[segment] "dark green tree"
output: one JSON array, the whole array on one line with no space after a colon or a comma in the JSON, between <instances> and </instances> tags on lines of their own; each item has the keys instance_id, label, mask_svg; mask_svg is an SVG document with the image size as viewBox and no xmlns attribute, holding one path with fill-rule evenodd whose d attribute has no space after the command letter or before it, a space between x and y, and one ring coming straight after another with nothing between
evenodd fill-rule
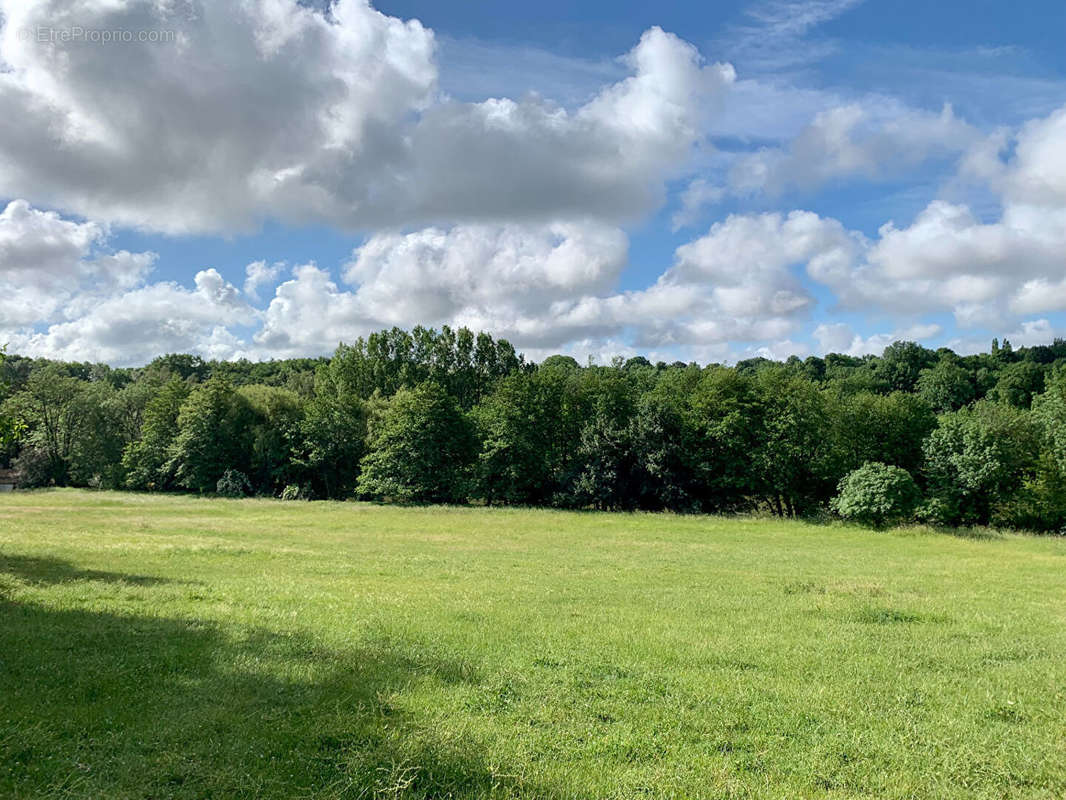
<instances>
[{"instance_id":1,"label":"dark green tree","mask_svg":"<svg viewBox=\"0 0 1066 800\"><path fill-rule=\"evenodd\" d=\"M1019 408L1029 408L1034 397L1044 391L1045 379L1045 368L1031 361L1020 361L1005 366L999 371L997 380L987 397L996 402L1009 404Z\"/></svg>"},{"instance_id":2,"label":"dark green tree","mask_svg":"<svg viewBox=\"0 0 1066 800\"><path fill-rule=\"evenodd\" d=\"M87 384L73 377L58 364L49 363L31 372L22 389L4 401L5 414L24 430L20 457L26 464L33 463L33 477L23 476L23 483L66 485L69 481L70 457L82 420L84 405L81 398Z\"/></svg>"},{"instance_id":3,"label":"dark green tree","mask_svg":"<svg viewBox=\"0 0 1066 800\"><path fill-rule=\"evenodd\" d=\"M1029 413L1009 406L982 401L973 406L940 417L937 429L930 434L924 446L928 501L925 514L930 520L943 524L956 525L989 524L997 510L1033 475L1040 455L1039 431Z\"/></svg>"},{"instance_id":4,"label":"dark green tree","mask_svg":"<svg viewBox=\"0 0 1066 800\"><path fill-rule=\"evenodd\" d=\"M893 391L913 392L922 370L933 366L937 359L936 353L914 342L908 341L897 341L887 347L874 368L874 375L886 392Z\"/></svg>"},{"instance_id":5,"label":"dark green tree","mask_svg":"<svg viewBox=\"0 0 1066 800\"><path fill-rule=\"evenodd\" d=\"M822 392L809 381L776 369L765 369L757 377L762 413L759 445L752 455L757 465L760 494L776 514L792 516L808 513L829 500L835 487L827 400Z\"/></svg>"},{"instance_id":6,"label":"dark green tree","mask_svg":"<svg viewBox=\"0 0 1066 800\"><path fill-rule=\"evenodd\" d=\"M126 480L128 488L161 490L175 487L171 449L178 432L178 418L181 407L189 395L189 385L179 377L174 377L157 389L145 406L138 438L126 445L121 459L126 472Z\"/></svg>"},{"instance_id":7,"label":"dark green tree","mask_svg":"<svg viewBox=\"0 0 1066 800\"><path fill-rule=\"evenodd\" d=\"M463 502L466 498L470 483L470 472L477 450L472 425L455 400L438 383L426 382L412 389L403 389L396 393L380 412L370 418L367 453L362 460L357 489L363 496L416 502Z\"/></svg>"},{"instance_id":8,"label":"dark green tree","mask_svg":"<svg viewBox=\"0 0 1066 800\"><path fill-rule=\"evenodd\" d=\"M851 393L837 385L826 392L831 429L831 449L829 456L832 474L839 478L869 462L881 462L902 468L914 475L920 472L923 462L923 442L936 425L936 417L926 402L920 396L899 392L883 395L863 391Z\"/></svg>"},{"instance_id":9,"label":"dark green tree","mask_svg":"<svg viewBox=\"0 0 1066 800\"><path fill-rule=\"evenodd\" d=\"M319 368L315 380L315 394L307 406L301 426L301 445L296 460L314 496L339 499L349 496L354 491L359 471L359 463L364 454L367 431L366 403L356 394L347 390L346 384L337 374L339 366L335 361Z\"/></svg>"},{"instance_id":10,"label":"dark green tree","mask_svg":"<svg viewBox=\"0 0 1066 800\"><path fill-rule=\"evenodd\" d=\"M6 465L23 430L23 423L17 416L13 408L9 408L4 402L10 393L10 386L4 368L6 360L6 347L0 347L0 464Z\"/></svg>"},{"instance_id":11,"label":"dark green tree","mask_svg":"<svg viewBox=\"0 0 1066 800\"><path fill-rule=\"evenodd\" d=\"M953 359L942 359L933 366L922 370L919 375L916 387L917 393L937 414L956 410L973 401L975 397L975 390L973 378L970 373Z\"/></svg>"},{"instance_id":12,"label":"dark green tree","mask_svg":"<svg viewBox=\"0 0 1066 800\"><path fill-rule=\"evenodd\" d=\"M170 457L166 469L172 471L179 486L199 492L214 492L218 481L227 470L235 470L247 475L251 472L255 415L248 400L229 383L222 378L212 378L193 390L182 405L177 420L178 433L170 449Z\"/></svg>"},{"instance_id":13,"label":"dark green tree","mask_svg":"<svg viewBox=\"0 0 1066 800\"><path fill-rule=\"evenodd\" d=\"M289 484L299 484L304 477L295 460L302 447L302 426L305 410L304 400L294 392L282 388L254 384L238 388L238 392L249 405L254 420L249 432L251 445L248 479L255 492L276 495Z\"/></svg>"}]
</instances>

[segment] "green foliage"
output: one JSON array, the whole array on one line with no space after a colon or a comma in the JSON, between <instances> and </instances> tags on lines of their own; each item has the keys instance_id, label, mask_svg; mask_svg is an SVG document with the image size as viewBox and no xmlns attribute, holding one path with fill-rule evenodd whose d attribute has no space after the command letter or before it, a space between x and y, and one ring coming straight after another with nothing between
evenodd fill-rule
<instances>
[{"instance_id":1,"label":"green foliage","mask_svg":"<svg viewBox=\"0 0 1066 800\"><path fill-rule=\"evenodd\" d=\"M6 359L6 346L0 348L0 465L6 464L10 457L11 451L24 430L24 424L17 414L4 403L9 391L8 381L4 377L3 369Z\"/></svg>"},{"instance_id":2,"label":"green foliage","mask_svg":"<svg viewBox=\"0 0 1066 800\"><path fill-rule=\"evenodd\" d=\"M312 499L310 491L304 486L292 484L285 486L280 495L280 499L284 501L293 501L308 500Z\"/></svg>"},{"instance_id":3,"label":"green foliage","mask_svg":"<svg viewBox=\"0 0 1066 800\"><path fill-rule=\"evenodd\" d=\"M381 410L370 419L367 454L362 460L357 489L363 496L414 502L463 502L467 496L470 469L476 455L476 442L471 424L454 399L438 383L426 382L412 389L400 389Z\"/></svg>"},{"instance_id":4,"label":"green foliage","mask_svg":"<svg viewBox=\"0 0 1066 800\"><path fill-rule=\"evenodd\" d=\"M233 469L246 474L251 471L253 461L252 450L255 415L249 401L229 383L219 378L212 378L204 384L195 388L181 406L177 421L178 433L170 448L170 457L165 469L174 473L177 484L185 488L201 492L214 491L219 480L227 470Z\"/></svg>"},{"instance_id":5,"label":"green foliage","mask_svg":"<svg viewBox=\"0 0 1066 800\"><path fill-rule=\"evenodd\" d=\"M922 495L910 473L901 468L877 462L868 462L843 478L838 486L837 494L831 502L831 509L844 519L877 528L911 519Z\"/></svg>"},{"instance_id":6,"label":"green foliage","mask_svg":"<svg viewBox=\"0 0 1066 800\"><path fill-rule=\"evenodd\" d=\"M24 432L23 437L24 447L37 452L33 457L35 471L34 480L44 484L64 485L68 482L71 455L79 430L85 408L81 398L88 385L66 373L59 365L49 364L31 373L24 386L4 403L5 416L15 419L17 424Z\"/></svg>"},{"instance_id":7,"label":"green foliage","mask_svg":"<svg viewBox=\"0 0 1066 800\"><path fill-rule=\"evenodd\" d=\"M227 469L218 480L215 488L216 492L219 496L231 498L237 498L246 496L252 492L252 486L247 476L243 473L233 469Z\"/></svg>"},{"instance_id":8,"label":"green foliage","mask_svg":"<svg viewBox=\"0 0 1066 800\"><path fill-rule=\"evenodd\" d=\"M1066 369L1057 369L1048 378L1046 391L1034 398L1033 403L1032 415L1035 422L1039 427L1045 445L1060 471L1066 472Z\"/></svg>"},{"instance_id":9,"label":"green foliage","mask_svg":"<svg viewBox=\"0 0 1066 800\"><path fill-rule=\"evenodd\" d=\"M125 436L127 429L123 426L124 396L106 383L91 383L82 387L76 400L78 422L71 445L69 460L69 479L73 484L107 489L122 488L125 483L125 472L122 462L122 452L127 443Z\"/></svg>"},{"instance_id":10,"label":"green foliage","mask_svg":"<svg viewBox=\"0 0 1066 800\"><path fill-rule=\"evenodd\" d=\"M161 490L171 488L175 485L171 449L178 432L178 420L180 409L190 393L189 385L178 378L172 378L147 401L143 411L139 438L132 440L124 449L122 461L126 471L126 479L128 488Z\"/></svg>"},{"instance_id":11,"label":"green foliage","mask_svg":"<svg viewBox=\"0 0 1066 800\"><path fill-rule=\"evenodd\" d=\"M294 457L302 448L302 430L305 408L305 403L299 395L287 389L260 385L239 387L238 392L247 403L254 417L249 434L251 441L249 481L256 490L265 494L274 494L282 487L304 477Z\"/></svg>"},{"instance_id":12,"label":"green foliage","mask_svg":"<svg viewBox=\"0 0 1066 800\"><path fill-rule=\"evenodd\" d=\"M920 472L923 462L923 442L937 424L937 419L927 403L920 396L899 392L883 395L863 391L850 393L837 385L828 393L827 400L832 431L831 457L833 474L841 476L868 462L881 462L902 468L914 475Z\"/></svg>"},{"instance_id":13,"label":"green foliage","mask_svg":"<svg viewBox=\"0 0 1066 800\"><path fill-rule=\"evenodd\" d=\"M1045 369L1038 364L1030 361L1020 361L1005 366L999 371L997 381L989 393L989 399L1021 408L1029 408L1034 397L1044 391L1045 379Z\"/></svg>"},{"instance_id":14,"label":"green foliage","mask_svg":"<svg viewBox=\"0 0 1066 800\"><path fill-rule=\"evenodd\" d=\"M723 368L711 368L701 375L689 394L683 417L692 434L684 451L689 462L692 488L689 492L697 499L700 511L735 511L747 509L759 495L761 477L758 460L754 457L763 442L764 405L756 379L737 371Z\"/></svg>"},{"instance_id":15,"label":"green foliage","mask_svg":"<svg viewBox=\"0 0 1066 800\"><path fill-rule=\"evenodd\" d=\"M968 404L974 399L975 393L972 375L952 359L941 359L932 367L921 370L917 383L917 393L937 414L956 410Z\"/></svg>"},{"instance_id":16,"label":"green foliage","mask_svg":"<svg viewBox=\"0 0 1066 800\"><path fill-rule=\"evenodd\" d=\"M557 490L556 466L560 455L560 414L567 379L554 379L549 372L542 371L537 373L515 373L501 380L493 391L471 411L480 446L475 473L476 479L475 493L489 504L535 505L548 502Z\"/></svg>"},{"instance_id":17,"label":"green foliage","mask_svg":"<svg viewBox=\"0 0 1066 800\"><path fill-rule=\"evenodd\" d=\"M590 508L718 512L769 511L782 516L821 515L844 477L870 461L909 471L927 495L923 517L945 524L989 523L1056 531L1066 523L1061 477L1066 474L1066 394L1058 374L1066 365L1066 340L1020 350L996 343L991 353L961 356L944 347L933 351L911 342L895 342L879 357L835 354L776 362L759 356L729 367L614 358L609 366L581 365L570 356L551 356L539 365L527 364L507 342L466 329L382 330L338 348L332 359L217 362L186 354L164 355L142 369L114 369L102 364L49 362L10 355L0 362L0 463L17 465L26 483L212 492L227 469L244 473L255 493L277 496L293 485L311 497L342 499L355 493L386 498Z\"/></svg>"},{"instance_id":18,"label":"green foliage","mask_svg":"<svg viewBox=\"0 0 1066 800\"><path fill-rule=\"evenodd\" d=\"M346 390L340 362L335 360L319 368L315 381L314 396L308 403L301 425L299 450L294 460L315 496L339 499L348 496L354 491L359 471L359 463L364 454L367 429L366 403L354 393Z\"/></svg>"},{"instance_id":19,"label":"green foliage","mask_svg":"<svg viewBox=\"0 0 1066 800\"><path fill-rule=\"evenodd\" d=\"M390 397L402 388L411 388L425 381L435 382L457 400L461 408L469 409L490 390L496 380L521 368L524 363L506 340L495 341L488 334L482 333L475 336L467 327L454 331L446 325L439 332L419 326L409 332L396 328L375 333L350 345L340 345L334 356L334 372L342 390L364 400L376 393Z\"/></svg>"},{"instance_id":20,"label":"green foliage","mask_svg":"<svg viewBox=\"0 0 1066 800\"><path fill-rule=\"evenodd\" d=\"M924 445L925 467L929 501L923 515L934 522L951 525L986 525L990 523L997 508L1007 501L1024 482L1032 477L1040 449L1038 429L1027 412L1008 406L982 401L973 407L941 416L937 429L932 432Z\"/></svg>"},{"instance_id":21,"label":"green foliage","mask_svg":"<svg viewBox=\"0 0 1066 800\"><path fill-rule=\"evenodd\" d=\"M753 454L758 492L776 513L792 516L809 512L830 499L835 483L833 479L829 408L826 396L807 380L776 369L765 369L757 375L757 385L760 397L761 419L759 446Z\"/></svg>"},{"instance_id":22,"label":"green foliage","mask_svg":"<svg viewBox=\"0 0 1066 800\"><path fill-rule=\"evenodd\" d=\"M897 341L887 347L873 370L874 377L889 391L913 392L924 369L932 367L936 360L936 353L914 342L904 341Z\"/></svg>"}]
</instances>

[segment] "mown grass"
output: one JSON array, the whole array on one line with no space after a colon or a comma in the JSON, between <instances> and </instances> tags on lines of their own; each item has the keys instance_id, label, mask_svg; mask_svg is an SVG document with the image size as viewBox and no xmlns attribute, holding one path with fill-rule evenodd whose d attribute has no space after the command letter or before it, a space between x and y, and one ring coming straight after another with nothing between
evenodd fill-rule
<instances>
[{"instance_id":1,"label":"mown grass","mask_svg":"<svg viewBox=\"0 0 1066 800\"><path fill-rule=\"evenodd\" d=\"M57 491L0 495L0 797L160 798L301 797L723 797L1062 798L1066 792L1066 540L1017 536L959 538L915 529L888 533L771 520L305 503Z\"/></svg>"}]
</instances>

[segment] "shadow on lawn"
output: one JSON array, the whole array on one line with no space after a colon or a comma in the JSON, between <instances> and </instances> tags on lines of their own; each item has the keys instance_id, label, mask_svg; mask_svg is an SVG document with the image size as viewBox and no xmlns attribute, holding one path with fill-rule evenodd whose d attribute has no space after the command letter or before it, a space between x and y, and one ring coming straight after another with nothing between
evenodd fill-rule
<instances>
[{"instance_id":1,"label":"shadow on lawn","mask_svg":"<svg viewBox=\"0 0 1066 800\"><path fill-rule=\"evenodd\" d=\"M0 574L12 575L24 582L39 585L59 584L84 580L91 580L142 586L149 586L174 582L164 578L91 570L83 570L62 559L6 554L0 553Z\"/></svg>"},{"instance_id":2,"label":"shadow on lawn","mask_svg":"<svg viewBox=\"0 0 1066 800\"><path fill-rule=\"evenodd\" d=\"M383 639L361 649L334 651L304 636L255 631L237 641L209 622L54 608L0 599L0 796L201 798L208 797L498 797L551 795L512 776L497 775L480 754L477 744L461 737L442 739L427 721L401 708L403 688L424 681L455 685L476 679L468 664L413 651ZM4 558L0 567L32 581L79 573L61 562Z\"/></svg>"}]
</instances>

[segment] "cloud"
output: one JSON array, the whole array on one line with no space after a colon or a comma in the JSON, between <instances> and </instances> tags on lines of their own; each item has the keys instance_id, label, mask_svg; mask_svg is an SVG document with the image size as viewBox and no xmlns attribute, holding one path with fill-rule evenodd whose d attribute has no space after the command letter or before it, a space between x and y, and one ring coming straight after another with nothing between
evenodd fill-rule
<instances>
[{"instance_id":1,"label":"cloud","mask_svg":"<svg viewBox=\"0 0 1066 800\"><path fill-rule=\"evenodd\" d=\"M74 319L49 325L44 332L17 331L8 337L11 350L24 355L83 361L100 361L118 365L139 365L167 352L192 352L211 358L234 358L245 354L242 343L229 327L254 323L256 312L241 300L237 288L225 281L215 269L197 272L193 291L169 282L157 283L118 293L93 306Z\"/></svg>"},{"instance_id":2,"label":"cloud","mask_svg":"<svg viewBox=\"0 0 1066 800\"><path fill-rule=\"evenodd\" d=\"M64 304L77 297L77 303L85 303L116 288L126 288L139 282L153 266L156 256L152 253L107 252L103 246L109 233L105 226L92 222L81 223L61 218L58 214L35 209L23 200L16 200L9 203L0 215L0 328L30 324L54 315Z\"/></svg>"},{"instance_id":3,"label":"cloud","mask_svg":"<svg viewBox=\"0 0 1066 800\"><path fill-rule=\"evenodd\" d=\"M327 272L312 264L296 268L292 279L281 284L266 311L262 329L255 335L255 344L272 352L294 353L319 352L382 327L443 324L464 325L537 346L560 346L575 333L560 321L559 308L572 299L611 289L626 264L628 241L620 229L592 222L540 225L458 225L449 229L429 228L409 233L380 233L356 250L343 272L351 290L340 289Z\"/></svg>"},{"instance_id":4,"label":"cloud","mask_svg":"<svg viewBox=\"0 0 1066 800\"><path fill-rule=\"evenodd\" d=\"M275 262L271 264L261 260L247 264L245 268L246 278L243 285L243 293L253 300L258 300L258 289L263 286L273 286L285 267L284 262Z\"/></svg>"},{"instance_id":5,"label":"cloud","mask_svg":"<svg viewBox=\"0 0 1066 800\"><path fill-rule=\"evenodd\" d=\"M695 47L657 28L648 29L623 60L629 76L609 84L573 111L536 96L457 102L439 92L434 35L419 23L383 15L360 0L337 0L325 13L291 0L189 0L174 2L90 0L63 7L53 3L0 0L0 59L0 114L20 122L0 129L0 195L17 196L98 220L172 233L246 231L267 218L289 223L323 223L351 230L476 221L549 221L568 216L616 221L640 216L663 202L665 180L675 177L704 136L705 118L735 74L729 65L705 65ZM174 41L146 43L41 42L20 31L75 29L174 31Z\"/></svg>"},{"instance_id":6,"label":"cloud","mask_svg":"<svg viewBox=\"0 0 1066 800\"><path fill-rule=\"evenodd\" d=\"M861 4L864 0L764 0L751 6L746 13L748 21L743 24L731 26L718 43L744 68L760 71L777 71L813 62L830 55L836 48L835 42L825 37L814 38L810 36L817 28Z\"/></svg>"},{"instance_id":7,"label":"cloud","mask_svg":"<svg viewBox=\"0 0 1066 800\"><path fill-rule=\"evenodd\" d=\"M820 354L839 353L854 356L879 355L891 344L896 341L927 341L943 333L942 327L937 324L922 324L896 330L889 333L874 334L865 337L857 333L847 323L821 323L813 330L812 336L818 345L817 349Z\"/></svg>"},{"instance_id":8,"label":"cloud","mask_svg":"<svg viewBox=\"0 0 1066 800\"><path fill-rule=\"evenodd\" d=\"M692 180L681 194L680 199L681 207L674 215L672 219L672 228L675 232L682 228L690 226L698 221L706 207L720 202L726 194L725 188L710 184L705 178L697 178Z\"/></svg>"},{"instance_id":9,"label":"cloud","mask_svg":"<svg viewBox=\"0 0 1066 800\"><path fill-rule=\"evenodd\" d=\"M1062 286L1066 267L1066 118L1066 107L1042 119L1029 122L1017 135L1012 158L995 167L986 149L981 169L985 175L993 175L1000 192L1001 212L998 219L983 222L965 205L935 199L905 228L886 223L855 266L830 273L812 269L811 276L832 287L845 308L860 310L875 308L898 314L917 314L944 310L954 312L957 322L964 327L1004 327L1023 314L1066 310L1066 293ZM993 144L997 154L1004 147Z\"/></svg>"},{"instance_id":10,"label":"cloud","mask_svg":"<svg viewBox=\"0 0 1066 800\"><path fill-rule=\"evenodd\" d=\"M864 103L852 103L820 111L787 147L765 148L738 160L729 173L730 188L737 194L767 193L776 196L789 189L809 191L827 182L858 178L868 180L899 179L901 171L912 169L931 158L960 153L978 142L982 136L975 129L955 116L949 105L938 114L902 107L895 103L871 100Z\"/></svg>"},{"instance_id":11,"label":"cloud","mask_svg":"<svg viewBox=\"0 0 1066 800\"><path fill-rule=\"evenodd\" d=\"M256 348L275 355L328 351L340 340L349 340L381 327L449 324L489 330L534 353L566 351L603 355L605 348L626 340L631 351L650 352L667 360L698 352L720 358L727 356L733 342L781 342L800 327L815 303L799 277L803 266L853 259L857 241L838 223L804 211L786 215L734 216L711 227L706 235L678 248L673 263L654 284L642 290L619 292L614 288L626 263L627 241L622 231L593 222L522 226L471 225L375 235L356 251L343 273L350 290L341 287L326 271L311 263L297 268L277 289L254 340Z\"/></svg>"},{"instance_id":12,"label":"cloud","mask_svg":"<svg viewBox=\"0 0 1066 800\"><path fill-rule=\"evenodd\" d=\"M827 270L839 260L851 261L855 244L852 236L839 223L808 212L795 211L788 214L734 215L712 226L707 234L677 249L674 262L649 288L598 298L588 298L572 306L563 318L570 321L577 319L607 331L631 330L634 341L644 348L690 348L731 343L782 340L797 330L816 303L799 278L806 264L824 265Z\"/></svg>"}]
</instances>

